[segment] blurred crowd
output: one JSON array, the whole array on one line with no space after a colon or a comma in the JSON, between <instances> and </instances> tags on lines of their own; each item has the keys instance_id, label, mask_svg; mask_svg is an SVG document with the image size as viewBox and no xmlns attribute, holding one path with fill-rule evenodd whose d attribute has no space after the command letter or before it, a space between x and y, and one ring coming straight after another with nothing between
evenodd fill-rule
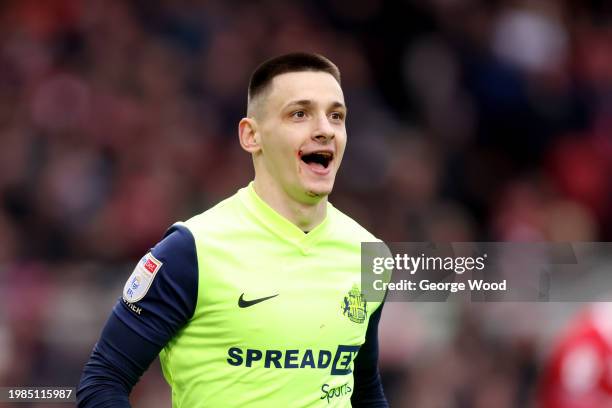
<instances>
[{"instance_id":1,"label":"blurred crowd","mask_svg":"<svg viewBox=\"0 0 612 408\"><path fill-rule=\"evenodd\" d=\"M6 0L0 7L0 385L73 385L133 264L174 221L187 219L247 184L253 176L251 160L237 144L237 122L245 114L248 77L259 62L286 51L314 51L327 56L340 67L348 109L348 148L331 202L386 241L611 241L612 235L612 2L553 0L302 1L142 0ZM452 305L396 304L387 307L381 335L381 367L393 407L532 407L537 375L552 321L523 320L525 304L483 312L487 306L455 310ZM157 369L147 373L133 395L136 406L167 406L168 396ZM490 324L504 315L508 327Z\"/></svg>"}]
</instances>

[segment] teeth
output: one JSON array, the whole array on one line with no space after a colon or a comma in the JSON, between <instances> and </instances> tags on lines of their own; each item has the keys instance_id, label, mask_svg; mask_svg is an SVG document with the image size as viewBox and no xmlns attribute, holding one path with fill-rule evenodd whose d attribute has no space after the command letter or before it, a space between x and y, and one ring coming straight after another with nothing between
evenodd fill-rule
<instances>
[{"instance_id":1,"label":"teeth","mask_svg":"<svg viewBox=\"0 0 612 408\"><path fill-rule=\"evenodd\" d=\"M321 156L325 158L331 159L332 155L332 153L330 152L311 152L313 153L309 153L309 155L316 155Z\"/></svg>"}]
</instances>

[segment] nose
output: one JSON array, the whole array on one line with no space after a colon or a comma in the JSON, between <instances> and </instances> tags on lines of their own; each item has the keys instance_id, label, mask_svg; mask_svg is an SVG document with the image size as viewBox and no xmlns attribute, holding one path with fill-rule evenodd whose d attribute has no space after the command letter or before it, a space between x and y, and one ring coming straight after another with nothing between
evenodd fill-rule
<instances>
[{"instance_id":1,"label":"nose","mask_svg":"<svg viewBox=\"0 0 612 408\"><path fill-rule=\"evenodd\" d=\"M326 115L322 115L322 116L317 123L317 127L314 131L312 135L312 139L320 143L325 144L332 140L335 136L335 132L333 127L330 123Z\"/></svg>"}]
</instances>

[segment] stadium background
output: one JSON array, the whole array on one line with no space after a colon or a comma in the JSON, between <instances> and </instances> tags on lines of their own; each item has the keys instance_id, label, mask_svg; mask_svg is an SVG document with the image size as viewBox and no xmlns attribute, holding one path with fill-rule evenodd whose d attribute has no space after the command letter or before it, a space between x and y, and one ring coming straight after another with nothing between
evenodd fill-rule
<instances>
[{"instance_id":1,"label":"stadium background","mask_svg":"<svg viewBox=\"0 0 612 408\"><path fill-rule=\"evenodd\" d=\"M386 241L611 240L612 232L610 181L612 170L612 3L605 1L415 0L368 2L342 0L289 2L269 1L36 1L2 1L0 11L0 385L75 385L93 344L133 265L173 221L189 217L234 192L253 176L249 157L238 149L236 126L245 109L248 75L260 60L291 50L317 51L329 57L340 66L348 107L348 151L331 201ZM556 334L578 306L574 304L488 304L457 308L451 304L388 304L381 328L381 368L392 407L530 407L541 364ZM168 407L169 394L156 363L132 394L135 407Z\"/></svg>"}]
</instances>

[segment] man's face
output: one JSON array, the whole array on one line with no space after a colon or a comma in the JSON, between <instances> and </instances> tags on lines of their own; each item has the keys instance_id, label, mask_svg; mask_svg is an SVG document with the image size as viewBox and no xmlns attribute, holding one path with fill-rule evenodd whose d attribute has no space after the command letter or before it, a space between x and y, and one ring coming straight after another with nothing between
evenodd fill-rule
<instances>
[{"instance_id":1,"label":"man's face","mask_svg":"<svg viewBox=\"0 0 612 408\"><path fill-rule=\"evenodd\" d=\"M340 165L346 145L346 133L345 124L346 110L342 89L336 80L329 73L305 71L282 74L275 77L259 103L257 119L261 150L259 159L273 180L291 197L299 202L312 203L329 194L332 190L336 174Z\"/></svg>"}]
</instances>

